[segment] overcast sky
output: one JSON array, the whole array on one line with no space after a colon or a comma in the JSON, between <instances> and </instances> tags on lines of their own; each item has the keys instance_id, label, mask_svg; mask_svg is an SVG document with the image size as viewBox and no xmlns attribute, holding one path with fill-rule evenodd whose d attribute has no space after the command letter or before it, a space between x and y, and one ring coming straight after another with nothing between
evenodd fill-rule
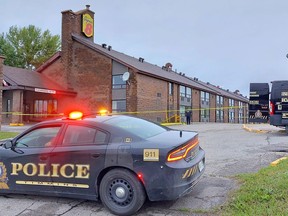
<instances>
[{"instance_id":1,"label":"overcast sky","mask_svg":"<svg viewBox=\"0 0 288 216\"><path fill-rule=\"evenodd\" d=\"M275 80L288 80L288 60L285 56L288 52L288 0L282 0L153 0L95 0L91 1L71 0L50 0L46 1L34 0L0 0L0 33L7 33L10 27L14 25L21 27L27 26L31 24L44 30L50 30L53 35L57 34L61 35L61 11L68 10L76 11L84 9L86 4L90 4L90 9L95 12L94 42L98 44L104 43L111 45L113 49L131 56L144 58L147 62L161 66L168 62L172 63L173 69L182 72L191 77L196 77L203 81L211 83L232 91L239 90L243 95L248 96L250 82L269 82Z\"/></svg>"}]
</instances>

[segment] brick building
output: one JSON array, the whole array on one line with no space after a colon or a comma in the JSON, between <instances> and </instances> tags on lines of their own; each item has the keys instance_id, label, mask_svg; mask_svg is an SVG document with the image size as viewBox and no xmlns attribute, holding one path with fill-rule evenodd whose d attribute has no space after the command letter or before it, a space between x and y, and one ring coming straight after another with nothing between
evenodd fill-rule
<instances>
[{"instance_id":1,"label":"brick building","mask_svg":"<svg viewBox=\"0 0 288 216\"><path fill-rule=\"evenodd\" d=\"M25 81L17 79L16 71L23 69L13 69L3 66L4 79L8 86L4 86L3 99L3 111L7 113L7 120L14 121L30 120L56 113L66 113L72 110L79 109L85 112L92 113L104 108L112 112L125 112L158 122L185 120L185 111L192 110L192 122L226 122L241 123L246 121L248 99L239 94L224 90L211 84L200 81L196 78L191 78L174 71L170 62L161 67L146 62L144 58L135 58L114 50L111 46L95 44L93 31L94 25L94 14L87 5L86 9L76 12L70 10L62 12L62 49L34 72L25 72L30 74ZM9 117L9 112L18 112L25 113L15 118ZM7 103L12 94L13 106ZM25 115L33 113L39 115Z\"/></svg>"}]
</instances>

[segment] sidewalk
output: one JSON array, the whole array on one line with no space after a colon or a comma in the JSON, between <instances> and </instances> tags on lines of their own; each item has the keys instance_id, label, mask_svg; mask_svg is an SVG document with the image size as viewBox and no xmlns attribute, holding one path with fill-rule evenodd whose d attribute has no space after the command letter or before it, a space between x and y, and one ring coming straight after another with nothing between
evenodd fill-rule
<instances>
[{"instance_id":1,"label":"sidewalk","mask_svg":"<svg viewBox=\"0 0 288 216\"><path fill-rule=\"evenodd\" d=\"M269 133L274 132L272 133L278 132L285 133L285 129L283 128L281 128L267 124L243 124L243 129L244 129L250 132L259 133Z\"/></svg>"}]
</instances>

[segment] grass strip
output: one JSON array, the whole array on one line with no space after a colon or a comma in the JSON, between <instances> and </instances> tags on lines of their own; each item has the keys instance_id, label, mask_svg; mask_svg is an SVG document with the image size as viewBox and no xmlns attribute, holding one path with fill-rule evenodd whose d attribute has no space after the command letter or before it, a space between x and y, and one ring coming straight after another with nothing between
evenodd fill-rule
<instances>
[{"instance_id":1,"label":"grass strip","mask_svg":"<svg viewBox=\"0 0 288 216\"><path fill-rule=\"evenodd\" d=\"M237 176L241 183L240 189L233 193L228 201L227 205L223 206L220 211L222 215L233 215L237 216L248 215L259 215L263 216L267 215L288 215L288 208L287 204L288 198L288 160L283 160L276 166L271 166L261 169L259 172L251 174L242 174Z\"/></svg>"}]
</instances>

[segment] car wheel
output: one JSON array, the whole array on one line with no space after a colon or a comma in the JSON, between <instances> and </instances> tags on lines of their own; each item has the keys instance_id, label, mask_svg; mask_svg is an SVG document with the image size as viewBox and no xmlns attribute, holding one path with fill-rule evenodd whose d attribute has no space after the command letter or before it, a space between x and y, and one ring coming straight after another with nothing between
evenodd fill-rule
<instances>
[{"instance_id":1,"label":"car wheel","mask_svg":"<svg viewBox=\"0 0 288 216\"><path fill-rule=\"evenodd\" d=\"M143 186L136 176L129 171L124 169L114 169L105 174L101 181L99 190L100 198L105 207L109 209L113 214L120 215L131 215L137 212L142 206L145 201L146 197Z\"/></svg>"}]
</instances>

